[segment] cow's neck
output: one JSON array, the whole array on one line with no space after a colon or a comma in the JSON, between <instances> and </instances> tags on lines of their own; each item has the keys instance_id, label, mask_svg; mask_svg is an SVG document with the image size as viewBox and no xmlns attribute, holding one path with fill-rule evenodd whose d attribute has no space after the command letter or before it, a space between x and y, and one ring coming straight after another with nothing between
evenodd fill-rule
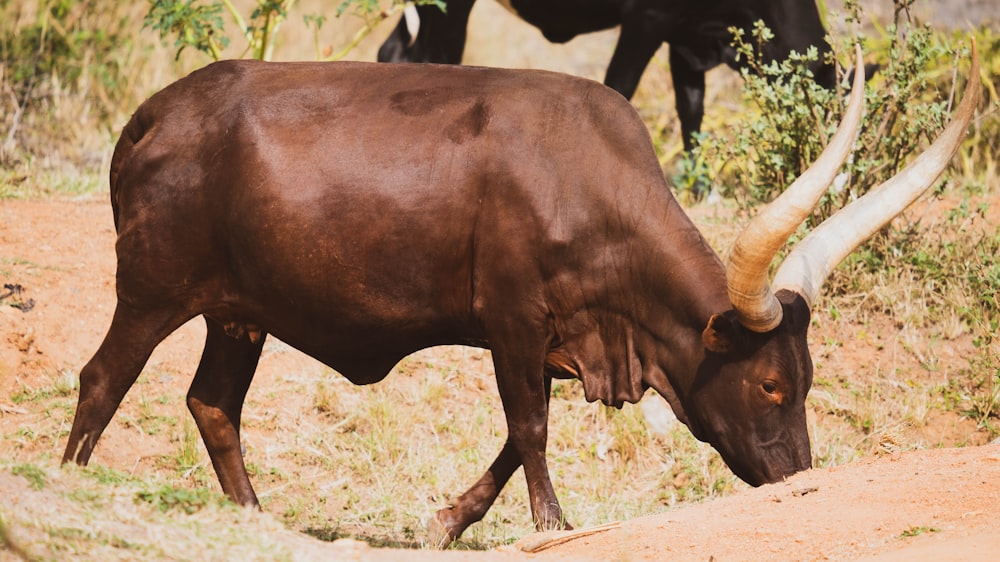
<instances>
[{"instance_id":1,"label":"cow's neck","mask_svg":"<svg viewBox=\"0 0 1000 562\"><path fill-rule=\"evenodd\" d=\"M699 367L705 359L705 350L701 337L712 315L725 312L731 308L726 287L725 268L718 256L677 204L671 206L666 219L666 233L661 251L667 258L660 263L655 274L663 280L657 287L654 305L641 312L640 322L649 327L650 347L655 359L644 373L644 383L653 388L668 401L678 418L687 423L683 405L694 383Z\"/></svg>"}]
</instances>

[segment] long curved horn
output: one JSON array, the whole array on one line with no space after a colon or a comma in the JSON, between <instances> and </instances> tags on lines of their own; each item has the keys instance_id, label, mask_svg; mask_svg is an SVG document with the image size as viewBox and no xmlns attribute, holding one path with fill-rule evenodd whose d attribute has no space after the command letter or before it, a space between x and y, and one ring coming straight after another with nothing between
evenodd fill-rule
<instances>
[{"instance_id":1,"label":"long curved horn","mask_svg":"<svg viewBox=\"0 0 1000 562\"><path fill-rule=\"evenodd\" d=\"M971 75L961 102L952 120L931 146L902 171L843 208L816 228L791 251L779 268L774 279L774 286L798 292L811 304L832 270L858 246L902 212L930 187L944 170L960 146L978 103L980 80L978 50L973 37L971 63Z\"/></svg>"},{"instance_id":2,"label":"long curved horn","mask_svg":"<svg viewBox=\"0 0 1000 562\"><path fill-rule=\"evenodd\" d=\"M862 116L864 103L864 69L861 49L859 44L856 48L856 70L848 105L839 127L826 148L812 165L783 193L763 209L745 228L734 244L727 266L727 282L729 297L741 324L755 332L766 332L776 327L782 319L782 309L768 282L770 263L778 251L812 211L833 180L852 148Z\"/></svg>"}]
</instances>

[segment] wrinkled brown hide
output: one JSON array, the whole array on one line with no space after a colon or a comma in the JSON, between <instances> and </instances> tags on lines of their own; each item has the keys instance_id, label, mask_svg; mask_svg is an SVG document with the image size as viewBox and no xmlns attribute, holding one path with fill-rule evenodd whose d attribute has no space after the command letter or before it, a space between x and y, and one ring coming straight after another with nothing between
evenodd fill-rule
<instances>
[{"instance_id":1,"label":"wrinkled brown hide","mask_svg":"<svg viewBox=\"0 0 1000 562\"><path fill-rule=\"evenodd\" d=\"M201 314L209 324L205 350L187 399L225 492L240 504L257 504L240 452L239 429L242 404L267 333L328 364L358 385L380 381L401 357L430 345L461 344L491 348L509 431L509 440L483 478L434 519L436 538L443 545L481 518L518 465L525 468L533 517L541 529L565 525L545 464L548 391L552 377L579 377L588 400L617 405L638 400L648 386L660 392L698 437L713 444L738 475L754 485L778 480L811 465L803 404L812 374L805 343L808 309L797 295L785 294L786 319L769 334L752 334L732 320L723 265L669 193L643 123L622 96L597 83L547 72L402 65L224 62L211 65L169 86L142 105L125 128L111 163L111 196L118 233L117 311L103 344L82 372L79 403L64 459L83 464L155 346L184 322Z\"/></svg>"}]
</instances>

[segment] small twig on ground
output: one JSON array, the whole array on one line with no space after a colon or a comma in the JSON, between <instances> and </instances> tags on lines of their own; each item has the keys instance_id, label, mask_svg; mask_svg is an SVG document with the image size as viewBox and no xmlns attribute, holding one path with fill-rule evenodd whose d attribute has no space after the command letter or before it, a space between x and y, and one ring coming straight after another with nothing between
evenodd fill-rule
<instances>
[{"instance_id":1,"label":"small twig on ground","mask_svg":"<svg viewBox=\"0 0 1000 562\"><path fill-rule=\"evenodd\" d=\"M18 407L2 403L0 403L0 414L28 414L30 411Z\"/></svg>"},{"instance_id":2,"label":"small twig on ground","mask_svg":"<svg viewBox=\"0 0 1000 562\"><path fill-rule=\"evenodd\" d=\"M619 528L621 524L620 522L615 522L589 528L564 531L547 531L533 534L525 537L515 543L515 547L519 550L524 552L533 553L586 536L614 529Z\"/></svg>"}]
</instances>

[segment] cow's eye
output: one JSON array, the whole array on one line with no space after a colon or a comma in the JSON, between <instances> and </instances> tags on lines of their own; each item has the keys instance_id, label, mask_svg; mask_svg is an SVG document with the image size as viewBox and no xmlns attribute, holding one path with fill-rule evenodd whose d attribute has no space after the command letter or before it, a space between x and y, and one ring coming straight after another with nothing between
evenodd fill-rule
<instances>
[{"instance_id":1,"label":"cow's eye","mask_svg":"<svg viewBox=\"0 0 1000 562\"><path fill-rule=\"evenodd\" d=\"M767 394L772 395L777 392L777 385L774 381L766 380L761 383L761 387L763 391Z\"/></svg>"}]
</instances>

